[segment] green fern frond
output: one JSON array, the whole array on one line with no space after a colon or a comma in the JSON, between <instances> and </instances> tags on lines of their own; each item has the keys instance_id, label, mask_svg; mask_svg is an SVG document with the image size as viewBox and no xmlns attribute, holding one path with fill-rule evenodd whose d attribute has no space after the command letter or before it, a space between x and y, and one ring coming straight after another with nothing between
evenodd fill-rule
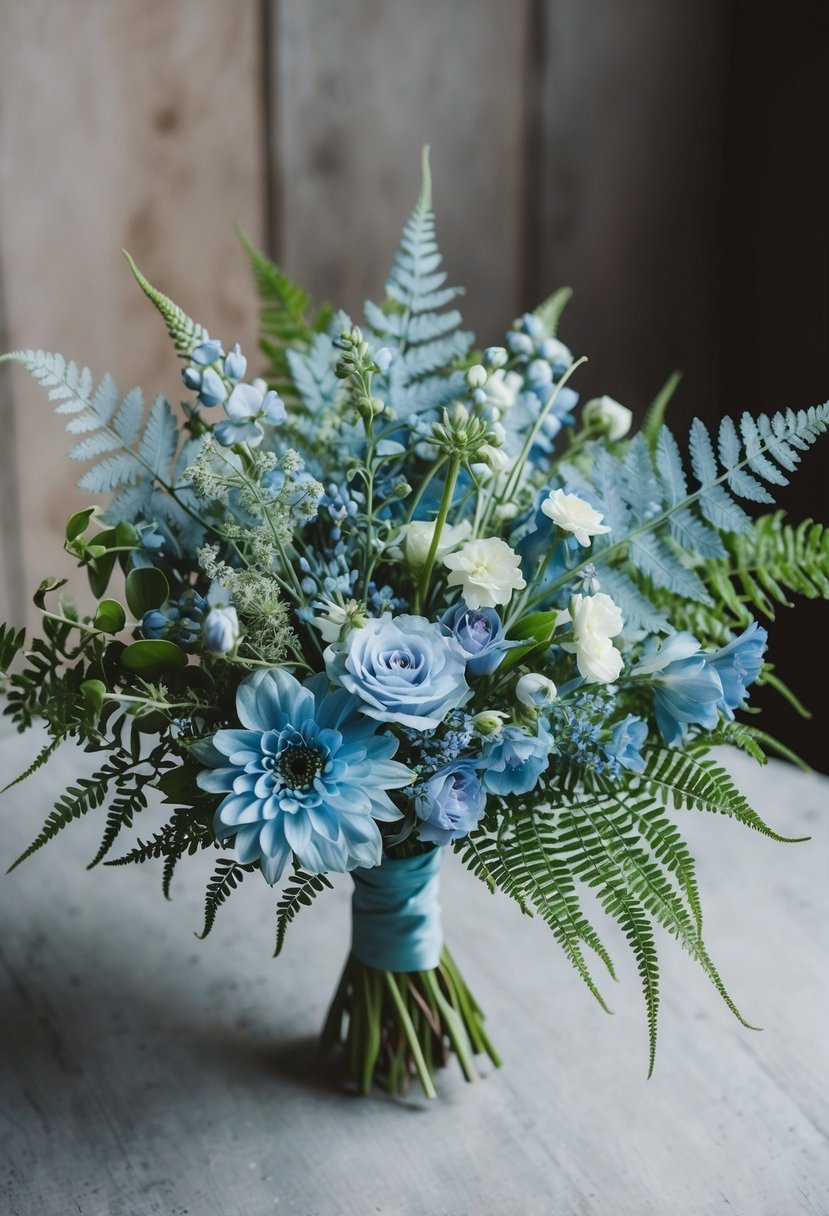
<instances>
[{"instance_id":1,"label":"green fern frond","mask_svg":"<svg viewBox=\"0 0 829 1216\"><path fill-rule=\"evenodd\" d=\"M245 875L254 871L258 867L252 863L244 865L229 859L220 859L206 889L203 930L197 936L203 940L212 930L218 911L243 880Z\"/></svg>"},{"instance_id":2,"label":"green fern frond","mask_svg":"<svg viewBox=\"0 0 829 1216\"><path fill-rule=\"evenodd\" d=\"M276 940L274 958L281 953L288 928L304 906L310 906L316 896L326 889L333 889L331 883L324 873L310 874L298 869L290 878L278 901L277 912Z\"/></svg>"},{"instance_id":3,"label":"green fern frond","mask_svg":"<svg viewBox=\"0 0 829 1216\"><path fill-rule=\"evenodd\" d=\"M561 316L566 306L573 296L572 288L565 286L556 290L534 309L534 316L540 320L547 334L552 337L556 337Z\"/></svg>"},{"instance_id":4,"label":"green fern frond","mask_svg":"<svg viewBox=\"0 0 829 1216\"><path fill-rule=\"evenodd\" d=\"M70 786L55 804L38 836L12 864L7 872L10 873L47 843L53 839L74 820L99 807L105 802L110 784L115 776L111 766L107 765L92 777L79 779L77 785Z\"/></svg>"},{"instance_id":5,"label":"green fern frond","mask_svg":"<svg viewBox=\"0 0 829 1216\"><path fill-rule=\"evenodd\" d=\"M751 806L724 769L692 747L689 751L683 752L657 746L648 748L644 751L645 767L640 779L642 787L654 793L665 805L727 815L776 841L792 843L807 839L786 837L773 830Z\"/></svg>"},{"instance_id":6,"label":"green fern frond","mask_svg":"<svg viewBox=\"0 0 829 1216\"><path fill-rule=\"evenodd\" d=\"M650 405L640 428L643 435L652 454L656 451L657 442L664 423L667 410L682 379L682 372L674 371L668 378Z\"/></svg>"},{"instance_id":7,"label":"green fern frond","mask_svg":"<svg viewBox=\"0 0 829 1216\"><path fill-rule=\"evenodd\" d=\"M26 769L6 785L0 789L0 794L4 793L27 779L45 765L67 736L62 733L56 735L45 743L33 761L28 765Z\"/></svg>"},{"instance_id":8,"label":"green fern frond","mask_svg":"<svg viewBox=\"0 0 829 1216\"><path fill-rule=\"evenodd\" d=\"M207 330L201 325L193 320L167 296L153 286L140 271L129 253L123 249L124 255L137 282L146 296L151 301L163 318L176 351L181 358L188 359L195 347L209 338Z\"/></svg>"},{"instance_id":9,"label":"green fern frond","mask_svg":"<svg viewBox=\"0 0 829 1216\"><path fill-rule=\"evenodd\" d=\"M25 642L25 629L17 629L7 624L2 624L0 628L0 682L6 678L13 662L16 657L23 649Z\"/></svg>"}]
</instances>

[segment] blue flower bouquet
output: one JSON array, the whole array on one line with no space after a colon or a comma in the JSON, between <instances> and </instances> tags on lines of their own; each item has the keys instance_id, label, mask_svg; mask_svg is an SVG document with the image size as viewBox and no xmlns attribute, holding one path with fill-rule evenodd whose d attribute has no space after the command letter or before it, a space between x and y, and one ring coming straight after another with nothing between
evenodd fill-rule
<instances>
[{"instance_id":1,"label":"blue flower bouquet","mask_svg":"<svg viewBox=\"0 0 829 1216\"><path fill-rule=\"evenodd\" d=\"M771 498L829 424L829 406L721 422L716 439L695 420L686 453L664 421L673 382L659 396L634 435L631 411L606 395L579 405L576 359L558 335L566 288L511 324L503 345L478 351L462 325L435 240L428 161L424 155L424 181L379 305L367 302L363 328L329 307L310 314L308 297L240 234L262 296L262 364L255 377L238 345L227 348L131 267L138 283L159 311L183 366L184 399L178 410L158 396L146 411L143 395L40 349L8 353L44 386L73 438L71 458L89 463L79 485L104 502L71 515L64 547L86 571L97 608L82 616L48 579L35 592L43 633L30 641L12 625L0 629L0 663L7 713L20 731L43 722L47 741L22 780L69 738L100 759L96 770L64 791L21 861L82 815L100 813L104 837L91 865L160 862L166 895L179 861L207 850L217 859L206 893L204 935L223 904L249 874L278 890L275 952L298 913L346 871L354 878L352 947L323 1032L323 1045L363 1093L376 1082L403 1093L413 1078L433 1097L435 1071L454 1055L469 1080L481 1055L499 1064L480 1010L443 941L438 896L440 860L449 848L484 882L542 918L596 999L604 1004L595 971L615 967L582 901L587 890L620 926L636 957L646 1004L651 1069L655 1050L659 976L653 926L663 925L688 951L742 1022L703 941L695 863L679 831L685 808L729 816L778 840L709 751L730 742L762 762L787 748L740 714L756 681L794 698L766 658L766 620L793 594L829 595L829 539L818 523L787 524ZM128 844L121 835L147 824Z\"/></svg>"}]
</instances>

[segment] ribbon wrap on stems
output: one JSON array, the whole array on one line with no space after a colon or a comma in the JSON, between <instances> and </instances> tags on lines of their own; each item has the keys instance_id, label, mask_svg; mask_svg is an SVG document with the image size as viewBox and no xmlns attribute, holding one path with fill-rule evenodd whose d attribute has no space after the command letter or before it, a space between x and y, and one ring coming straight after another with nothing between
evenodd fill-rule
<instances>
[{"instance_id":1,"label":"ribbon wrap on stems","mask_svg":"<svg viewBox=\"0 0 829 1216\"><path fill-rule=\"evenodd\" d=\"M439 872L443 849L437 848L427 853L400 859L385 858L379 867L359 868L351 872L355 887L352 899L352 954L361 963L381 971L398 972L432 971L439 965L443 944L439 898Z\"/></svg>"}]
</instances>

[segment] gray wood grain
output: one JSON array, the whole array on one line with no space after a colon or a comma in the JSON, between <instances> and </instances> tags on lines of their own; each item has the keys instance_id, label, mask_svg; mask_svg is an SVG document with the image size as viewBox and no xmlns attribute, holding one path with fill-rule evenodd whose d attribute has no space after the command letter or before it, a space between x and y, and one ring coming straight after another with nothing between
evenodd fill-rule
<instances>
[{"instance_id":1,"label":"gray wood grain","mask_svg":"<svg viewBox=\"0 0 829 1216\"><path fill-rule=\"evenodd\" d=\"M331 0L282 0L273 6L272 154L278 178L277 252L286 269L308 286L318 300L327 299L360 317L364 298L382 299L391 258L418 191L421 145L431 143L439 240L451 282L467 288L467 300L460 302L466 321L484 342L499 340L519 305L524 178L524 98L529 2L521 0L505 5L497 0L417 0L357 0L343 5Z\"/></svg>"},{"instance_id":2,"label":"gray wood grain","mask_svg":"<svg viewBox=\"0 0 829 1216\"><path fill-rule=\"evenodd\" d=\"M14 0L3 5L0 45L0 224L9 346L53 349L90 366L97 377L111 370L123 392L139 383L150 397L164 391L175 404L181 396L180 370L160 319L134 283L120 253L127 246L147 276L225 342L254 347L256 302L245 259L233 231L234 220L242 222L256 241L262 238L264 219L262 180L263 111L261 94L258 8L252 3L229 6L222 0L129 0L110 6L91 0L56 5L48 0ZM16 428L13 457L20 472L20 514L26 526L26 599L45 575L70 576L81 594L84 583L61 548L66 515L88 504L88 496L74 487L81 468L65 459L69 442L43 391L17 368L12 383Z\"/></svg>"},{"instance_id":3,"label":"gray wood grain","mask_svg":"<svg viewBox=\"0 0 829 1216\"><path fill-rule=\"evenodd\" d=\"M824 1010L829 996L828 780L775 764L761 771L735 755L728 764L759 807L782 831L814 833L809 845L779 846L728 821L684 812L683 825L699 859L709 943L735 999L764 1032L741 1029L675 942L665 943L662 1030L655 1077L647 1082L644 1020L635 972L609 930L622 980L609 994L615 1017L604 1015L566 964L545 927L487 891L451 859L443 875L445 924L453 951L488 1012L489 1030L505 1056L505 1068L468 1087L454 1070L441 1078L439 1104L374 1096L362 1101L333 1089L315 1060L314 1039L348 945L348 879L293 925L283 958L271 960L274 895L253 878L230 899L207 942L196 941L204 866L184 865L172 907L160 898L157 871L82 868L96 847L98 824L84 820L0 884L0 1210L12 1216L184 1216L352 1216L356 1213L550 1216L817 1216L829 1212L829 1078ZM79 772L79 758L68 750L51 769L3 797L2 867L35 835L61 783ZM0 773L11 775L32 747L8 735L0 740ZM150 811L140 829L147 836L158 816Z\"/></svg>"}]
</instances>

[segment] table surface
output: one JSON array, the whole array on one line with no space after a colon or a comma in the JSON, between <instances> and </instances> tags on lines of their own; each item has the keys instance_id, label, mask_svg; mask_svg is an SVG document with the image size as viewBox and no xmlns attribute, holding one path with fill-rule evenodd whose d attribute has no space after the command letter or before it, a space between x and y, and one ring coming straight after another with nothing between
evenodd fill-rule
<instances>
[{"instance_id":1,"label":"table surface","mask_svg":"<svg viewBox=\"0 0 829 1216\"><path fill-rule=\"evenodd\" d=\"M162 900L156 867L85 870L96 848L100 816L87 816L0 883L0 1210L12 1216L264 1216L408 1216L649 1216L787 1216L829 1213L829 1052L827 1045L829 910L829 779L728 754L727 764L760 811L784 834L812 833L809 844L780 845L720 817L678 811L699 863L709 947L734 997L763 1033L742 1029L676 942L660 937L664 984L656 1075L647 1081L645 1018L635 969L612 925L605 935L619 964L620 982L610 994L615 1017L604 1014L566 962L545 926L487 890L452 857L443 871L444 923L454 955L488 1014L488 1028L506 1063L468 1086L454 1067L440 1077L438 1102L377 1094L365 1099L337 1090L316 1060L315 1039L347 949L349 880L343 879L292 925L282 957L272 960L274 894L252 876L221 910L211 937L197 941L206 857L182 865L171 905ZM72 748L0 801L3 869L34 836L61 786L78 775L82 760ZM11 774L24 765L37 740L0 735L0 773ZM153 826L152 809L140 826L145 838Z\"/></svg>"}]
</instances>

